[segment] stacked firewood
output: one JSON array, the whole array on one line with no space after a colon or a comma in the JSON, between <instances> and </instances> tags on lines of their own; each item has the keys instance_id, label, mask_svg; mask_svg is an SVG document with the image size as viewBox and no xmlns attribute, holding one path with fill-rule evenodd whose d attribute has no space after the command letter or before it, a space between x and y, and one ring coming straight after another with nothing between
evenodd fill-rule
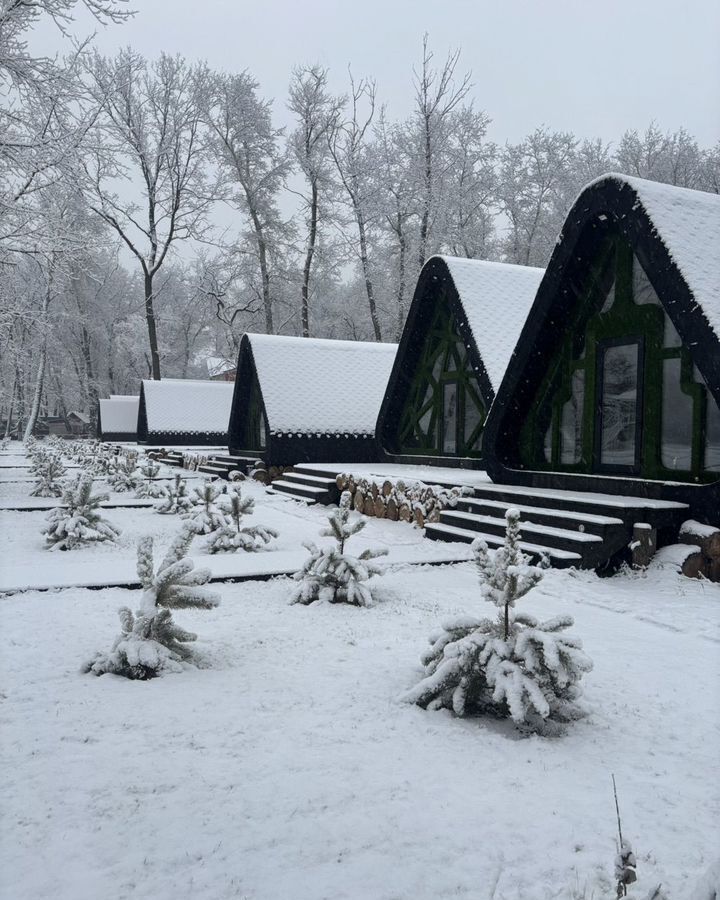
<instances>
[{"instance_id":1,"label":"stacked firewood","mask_svg":"<svg viewBox=\"0 0 720 900\"><path fill-rule=\"evenodd\" d=\"M339 474L336 479L337 488L342 492L349 491L352 496L353 508L364 515L385 518L395 521L413 522L422 528L428 522L438 522L441 509L454 506L460 497L471 492L469 488L459 486L449 488L417 482L408 483L399 479L394 483L388 479L380 481L355 477L349 474Z\"/></svg>"}]
</instances>

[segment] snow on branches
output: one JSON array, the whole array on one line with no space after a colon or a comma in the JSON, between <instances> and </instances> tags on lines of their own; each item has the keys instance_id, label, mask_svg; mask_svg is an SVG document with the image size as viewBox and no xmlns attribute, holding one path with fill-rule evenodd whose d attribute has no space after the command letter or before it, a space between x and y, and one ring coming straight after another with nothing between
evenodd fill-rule
<instances>
[{"instance_id":1,"label":"snow on branches","mask_svg":"<svg viewBox=\"0 0 720 900\"><path fill-rule=\"evenodd\" d=\"M377 557L386 554L387 550L365 550L357 558L344 553L345 542L364 527L366 521L360 517L349 522L351 495L346 490L341 497L339 507L328 516L329 527L320 532L322 536L335 537L337 546L319 548L311 542L304 544L311 554L301 570L292 577L298 582L291 596L290 603L309 604L317 600L325 600L332 603L343 602L359 606L369 606L372 602L371 592L366 583L370 576L382 571L371 561Z\"/></svg>"},{"instance_id":2,"label":"snow on branches","mask_svg":"<svg viewBox=\"0 0 720 900\"><path fill-rule=\"evenodd\" d=\"M183 518L187 519L189 526L195 534L210 534L224 527L226 523L226 518L223 509L216 502L224 490L224 486L206 480L202 486L193 488L190 500L192 505L188 512L183 514Z\"/></svg>"},{"instance_id":3,"label":"snow on branches","mask_svg":"<svg viewBox=\"0 0 720 900\"><path fill-rule=\"evenodd\" d=\"M228 492L228 497L224 498L223 509L225 513L225 524L211 535L207 548L210 553L225 552L233 552L237 550L254 551L278 537L278 533L274 530L261 525L247 526L241 526L243 516L252 513L254 509L254 500L250 498L243 498L239 489Z\"/></svg>"},{"instance_id":4,"label":"snow on branches","mask_svg":"<svg viewBox=\"0 0 720 900\"><path fill-rule=\"evenodd\" d=\"M164 485L158 483L161 467L154 459L147 457L139 465L139 472L142 477L136 489L136 497L141 498L159 498L165 496L165 492Z\"/></svg>"},{"instance_id":5,"label":"snow on branches","mask_svg":"<svg viewBox=\"0 0 720 900\"><path fill-rule=\"evenodd\" d=\"M110 486L117 492L129 492L135 490L140 483L140 474L134 457L126 456L122 456L115 459L112 469L107 479Z\"/></svg>"},{"instance_id":6,"label":"snow on branches","mask_svg":"<svg viewBox=\"0 0 720 900\"><path fill-rule=\"evenodd\" d=\"M72 550L80 544L85 543L116 540L121 532L102 517L99 508L101 503L108 500L108 494L92 495L93 477L83 473L78 478L63 490L60 507L51 510L47 518L48 525L42 530L50 550Z\"/></svg>"},{"instance_id":7,"label":"snow on branches","mask_svg":"<svg viewBox=\"0 0 720 900\"><path fill-rule=\"evenodd\" d=\"M166 671L176 672L182 670L182 664L192 662L192 650L186 645L197 640L197 635L181 628L173 622L171 610L188 608L211 609L220 605L220 596L205 587L211 576L209 569L195 569L193 560L186 556L195 533L186 525L175 538L155 574L152 537L139 540L137 554L137 570L143 589L140 608L134 613L126 607L120 608L121 632L109 653L100 653L83 667L83 671L99 675L110 673L138 680L147 680Z\"/></svg>"},{"instance_id":8,"label":"snow on branches","mask_svg":"<svg viewBox=\"0 0 720 900\"><path fill-rule=\"evenodd\" d=\"M188 513L193 507L193 502L188 494L187 483L185 479L177 472L171 482L166 484L162 485L156 495L159 499L154 506L155 511L162 514L181 514Z\"/></svg>"},{"instance_id":9,"label":"snow on branches","mask_svg":"<svg viewBox=\"0 0 720 900\"><path fill-rule=\"evenodd\" d=\"M424 655L425 676L403 699L429 709L449 708L459 716L473 713L509 717L523 730L546 734L558 734L563 723L582 717L586 712L578 702L581 693L579 682L584 674L592 669L592 662L582 650L582 641L563 632L574 623L570 616L560 616L541 622L531 615L514 611L516 601L530 591L542 578L544 565L532 566L520 549L519 511L510 508L506 513L506 533L504 545L492 552L482 540L475 541L473 545L483 598L494 605L498 612L494 619L465 617L444 624L441 631L431 636L431 647Z\"/></svg>"},{"instance_id":10,"label":"snow on branches","mask_svg":"<svg viewBox=\"0 0 720 900\"><path fill-rule=\"evenodd\" d=\"M35 454L31 470L31 474L35 477L36 482L30 495L38 497L60 497L64 488L60 481L67 471L60 456L52 453Z\"/></svg>"}]
</instances>

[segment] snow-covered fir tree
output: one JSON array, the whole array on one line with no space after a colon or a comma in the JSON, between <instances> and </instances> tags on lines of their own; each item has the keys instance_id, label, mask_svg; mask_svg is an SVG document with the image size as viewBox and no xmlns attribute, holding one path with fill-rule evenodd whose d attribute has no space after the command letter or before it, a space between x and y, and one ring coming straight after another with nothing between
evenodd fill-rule
<instances>
[{"instance_id":1,"label":"snow-covered fir tree","mask_svg":"<svg viewBox=\"0 0 720 900\"><path fill-rule=\"evenodd\" d=\"M192 649L186 645L197 640L197 635L178 626L173 622L171 610L188 608L211 609L219 605L220 595L204 587L212 576L208 569L195 569L193 560L187 556L194 534L187 525L177 535L155 574L152 537L140 539L137 554L137 570L143 589L140 607L135 613L125 607L120 609L121 632L108 653L100 653L84 666L84 671L99 675L110 673L138 680L146 680L167 671L176 672L182 670L182 663L192 662Z\"/></svg>"},{"instance_id":2,"label":"snow-covered fir tree","mask_svg":"<svg viewBox=\"0 0 720 900\"><path fill-rule=\"evenodd\" d=\"M179 473L176 473L171 481L160 486L160 490L157 495L160 498L154 506L155 511L162 514L183 514L189 512L193 507L193 502L188 493L187 482Z\"/></svg>"},{"instance_id":3,"label":"snow-covered fir tree","mask_svg":"<svg viewBox=\"0 0 720 900\"><path fill-rule=\"evenodd\" d=\"M88 452L82 459L78 460L91 475L96 476L105 476L113 472L115 465L115 454L112 453L109 448L102 445L94 444L89 447Z\"/></svg>"},{"instance_id":4,"label":"snow-covered fir tree","mask_svg":"<svg viewBox=\"0 0 720 900\"><path fill-rule=\"evenodd\" d=\"M262 525L242 526L242 520L244 516L253 512L254 508L254 499L242 496L239 488L228 492L228 496L223 499L222 508L226 516L225 525L211 534L207 549L210 553L243 551L254 551L278 537L278 532Z\"/></svg>"},{"instance_id":5,"label":"snow-covered fir tree","mask_svg":"<svg viewBox=\"0 0 720 900\"><path fill-rule=\"evenodd\" d=\"M134 491L139 485L141 480L141 476L134 457L123 456L121 457L116 457L108 478L108 482L116 492L127 492Z\"/></svg>"},{"instance_id":6,"label":"snow-covered fir tree","mask_svg":"<svg viewBox=\"0 0 720 900\"><path fill-rule=\"evenodd\" d=\"M60 456L56 454L48 454L36 458L32 471L37 480L30 496L45 497L60 497L64 486L59 482L67 472Z\"/></svg>"},{"instance_id":7,"label":"snow-covered fir tree","mask_svg":"<svg viewBox=\"0 0 720 900\"><path fill-rule=\"evenodd\" d=\"M160 483L159 479L161 467L155 460L149 457L145 457L143 461L139 466L139 475L141 478L136 489L136 496L139 498L158 498L164 496L164 485Z\"/></svg>"},{"instance_id":8,"label":"snow-covered fir tree","mask_svg":"<svg viewBox=\"0 0 720 900\"><path fill-rule=\"evenodd\" d=\"M515 612L515 602L537 585L543 575L543 566L533 566L520 548L520 513L515 508L506 511L506 534L503 546L492 552L482 540L474 541L473 548L481 584L481 596L497 608L497 617L479 619L467 616L443 624L442 629L430 638L431 647L424 655L425 677L403 698L430 709L449 708L458 715L485 714L511 718L521 729L547 734L559 733L563 723L582 717L586 712L579 702L581 677L592 668L592 662L583 651L581 640L564 632L574 623L570 616L558 616L543 622L528 614Z\"/></svg>"},{"instance_id":9,"label":"snow-covered fir tree","mask_svg":"<svg viewBox=\"0 0 720 900\"><path fill-rule=\"evenodd\" d=\"M224 486L210 481L205 481L201 486L193 488L190 498L192 505L190 510L182 516L188 520L188 524L195 534L209 534L223 528L226 523L225 513L220 505L216 502L224 491Z\"/></svg>"},{"instance_id":10,"label":"snow-covered fir tree","mask_svg":"<svg viewBox=\"0 0 720 900\"><path fill-rule=\"evenodd\" d=\"M93 482L92 476L81 473L74 482L64 488L61 500L62 506L51 510L47 518L48 524L43 530L49 550L71 550L80 544L116 540L121 532L102 517L99 507L101 503L108 500L108 494L92 494Z\"/></svg>"},{"instance_id":11,"label":"snow-covered fir tree","mask_svg":"<svg viewBox=\"0 0 720 900\"><path fill-rule=\"evenodd\" d=\"M332 603L343 602L360 606L369 606L372 602L372 595L367 582L371 575L378 574L382 570L373 563L373 559L386 554L387 550L366 549L357 558L345 553L345 544L348 539L359 532L365 526L365 520L359 516L350 522L351 495L347 491L342 494L338 508L329 515L329 527L319 532L323 535L336 538L336 546L318 548L312 541L304 544L311 554L301 570L293 576L298 583L291 595L290 603L309 604L317 600L325 600Z\"/></svg>"}]
</instances>

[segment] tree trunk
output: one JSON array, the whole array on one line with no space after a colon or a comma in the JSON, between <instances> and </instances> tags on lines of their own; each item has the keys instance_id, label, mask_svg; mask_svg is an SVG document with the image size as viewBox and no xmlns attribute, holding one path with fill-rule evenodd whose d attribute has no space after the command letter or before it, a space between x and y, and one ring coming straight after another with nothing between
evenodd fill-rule
<instances>
[{"instance_id":1,"label":"tree trunk","mask_svg":"<svg viewBox=\"0 0 720 900\"><path fill-rule=\"evenodd\" d=\"M368 300L370 315L376 342L382 342L382 335L376 307L373 284L370 276L365 223L363 213L359 206L356 203L355 208L359 233L360 247L360 257Z\"/></svg>"},{"instance_id":2,"label":"tree trunk","mask_svg":"<svg viewBox=\"0 0 720 900\"><path fill-rule=\"evenodd\" d=\"M317 233L318 201L317 183L313 181L310 211L310 225L305 263L303 273L302 296L302 337L310 337L309 306L309 286L311 271L315 248Z\"/></svg>"},{"instance_id":3,"label":"tree trunk","mask_svg":"<svg viewBox=\"0 0 720 900\"><path fill-rule=\"evenodd\" d=\"M401 224L398 229L399 247L399 279L397 295L397 308L396 343L400 340L404 326L405 317L404 300L406 285L406 260L407 242Z\"/></svg>"},{"instance_id":4,"label":"tree trunk","mask_svg":"<svg viewBox=\"0 0 720 900\"><path fill-rule=\"evenodd\" d=\"M430 124L426 117L425 124L425 160L423 210L420 229L419 250L418 260L420 271L425 262L427 240L429 231L429 227L430 211L432 199L432 154L430 128Z\"/></svg>"},{"instance_id":5,"label":"tree trunk","mask_svg":"<svg viewBox=\"0 0 720 900\"><path fill-rule=\"evenodd\" d=\"M15 376L9 402L6 424L4 434L4 438L7 439L10 433L16 393L17 379Z\"/></svg>"},{"instance_id":6,"label":"tree trunk","mask_svg":"<svg viewBox=\"0 0 720 900\"><path fill-rule=\"evenodd\" d=\"M25 429L23 441L27 441L31 437L36 424L39 413L42 396L47 355L47 338L45 337L42 344L35 383L33 401L29 418Z\"/></svg>"},{"instance_id":7,"label":"tree trunk","mask_svg":"<svg viewBox=\"0 0 720 900\"><path fill-rule=\"evenodd\" d=\"M249 211L252 219L258 246L258 251L261 274L263 303L264 303L266 334L274 334L274 328L272 306L272 300L270 288L270 277L267 256L267 244L264 234L263 226L255 209L251 207Z\"/></svg>"},{"instance_id":8,"label":"tree trunk","mask_svg":"<svg viewBox=\"0 0 720 900\"><path fill-rule=\"evenodd\" d=\"M154 277L153 273L146 272L144 276L145 313L147 325L151 358L152 376L154 380L161 380L160 362L154 305L153 281Z\"/></svg>"}]
</instances>

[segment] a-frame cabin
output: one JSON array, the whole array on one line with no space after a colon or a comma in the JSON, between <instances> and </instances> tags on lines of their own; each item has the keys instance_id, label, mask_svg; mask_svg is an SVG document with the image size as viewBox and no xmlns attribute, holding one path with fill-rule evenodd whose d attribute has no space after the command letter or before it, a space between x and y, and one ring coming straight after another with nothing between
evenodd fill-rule
<instances>
[{"instance_id":1,"label":"a-frame cabin","mask_svg":"<svg viewBox=\"0 0 720 900\"><path fill-rule=\"evenodd\" d=\"M139 442L159 445L226 446L228 438L228 426L234 387L232 383L183 379L164 379L160 380L145 380L141 383L137 429Z\"/></svg>"},{"instance_id":2,"label":"a-frame cabin","mask_svg":"<svg viewBox=\"0 0 720 900\"><path fill-rule=\"evenodd\" d=\"M269 465L286 466L302 463L348 462L374 462L378 455L375 428L380 405L397 349L395 344L254 334L245 334L241 340L229 432L229 447L232 454L257 456Z\"/></svg>"},{"instance_id":3,"label":"a-frame cabin","mask_svg":"<svg viewBox=\"0 0 720 900\"><path fill-rule=\"evenodd\" d=\"M133 395L112 395L107 399L99 399L98 404L97 427L97 437L102 441L125 442L137 442L137 437L139 402L139 396Z\"/></svg>"},{"instance_id":4,"label":"a-frame cabin","mask_svg":"<svg viewBox=\"0 0 720 900\"><path fill-rule=\"evenodd\" d=\"M420 275L378 419L378 436L386 457L396 462L482 468L481 442L485 420L543 276L543 269L445 256L429 258Z\"/></svg>"},{"instance_id":5,"label":"a-frame cabin","mask_svg":"<svg viewBox=\"0 0 720 900\"><path fill-rule=\"evenodd\" d=\"M482 449L493 483L476 489L474 497L441 514L439 523L427 526L428 535L439 539L469 541L480 535L496 546L502 538L504 511L512 505L520 510L525 548L536 555L547 551L554 564L600 568L627 559L631 547L675 542L682 521L691 518L718 525L720 514L720 196L609 174L588 185L571 209L486 423Z\"/></svg>"},{"instance_id":6,"label":"a-frame cabin","mask_svg":"<svg viewBox=\"0 0 720 900\"><path fill-rule=\"evenodd\" d=\"M632 495L688 503L690 516L707 520L720 518L720 196L617 175L607 175L586 187L571 209L486 427L486 451L489 471L495 481L533 487Z\"/></svg>"}]
</instances>

